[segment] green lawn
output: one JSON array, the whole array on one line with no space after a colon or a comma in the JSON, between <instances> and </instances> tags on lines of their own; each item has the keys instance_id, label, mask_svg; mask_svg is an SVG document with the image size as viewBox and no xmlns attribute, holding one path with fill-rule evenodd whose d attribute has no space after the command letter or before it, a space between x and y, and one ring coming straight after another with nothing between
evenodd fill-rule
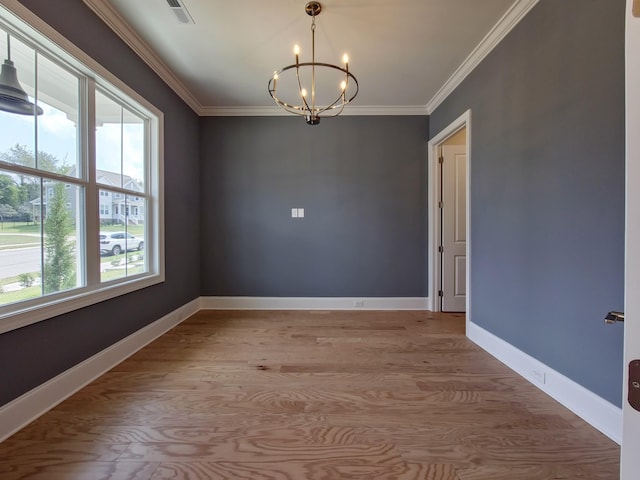
<instances>
[{"instance_id":1,"label":"green lawn","mask_svg":"<svg viewBox=\"0 0 640 480\"><path fill-rule=\"evenodd\" d=\"M27 235L11 234L7 234L0 232L0 250L3 249L21 246L37 246L40 244L40 240L39 236Z\"/></svg>"},{"instance_id":2,"label":"green lawn","mask_svg":"<svg viewBox=\"0 0 640 480\"><path fill-rule=\"evenodd\" d=\"M22 234L26 233L33 234L40 234L40 224L35 223L31 222L0 222L0 233L9 233Z\"/></svg>"},{"instance_id":3,"label":"green lawn","mask_svg":"<svg viewBox=\"0 0 640 480\"><path fill-rule=\"evenodd\" d=\"M0 222L0 233L9 233L22 234L27 233L36 234L40 234L40 224L31 222L9 222ZM126 230L135 235L140 235L144 234L144 225L129 225ZM100 227L100 231L120 231L125 229L125 225L104 225Z\"/></svg>"},{"instance_id":4,"label":"green lawn","mask_svg":"<svg viewBox=\"0 0 640 480\"><path fill-rule=\"evenodd\" d=\"M125 277L125 273L124 269L116 269L112 270L101 272L101 281L104 282ZM132 276L144 272L144 267L140 266L130 265L127 271L128 276Z\"/></svg>"},{"instance_id":5,"label":"green lawn","mask_svg":"<svg viewBox=\"0 0 640 480\"><path fill-rule=\"evenodd\" d=\"M17 274L16 276L0 279L0 287L2 287L9 284L18 282L19 281L19 277ZM32 273L35 275L36 275L36 273Z\"/></svg>"},{"instance_id":6,"label":"green lawn","mask_svg":"<svg viewBox=\"0 0 640 480\"><path fill-rule=\"evenodd\" d=\"M126 229L128 232L134 235L138 235L143 236L145 232L144 231L144 225L129 225ZM121 231L125 230L124 225L111 225L107 226L101 226L100 231L112 232L115 231Z\"/></svg>"},{"instance_id":7,"label":"green lawn","mask_svg":"<svg viewBox=\"0 0 640 480\"><path fill-rule=\"evenodd\" d=\"M36 285L19 289L20 290L6 292L2 291L3 287L20 281L19 276L15 276L2 279L0 279L0 305L4 305L36 298L41 296L41 285ZM125 277L125 269L111 269L101 273L101 281L106 282ZM131 276L136 275L145 271L144 264L140 264L139 262L131 262L126 271L126 276ZM125 261L125 253L117 256L103 257L102 262L110 262ZM39 278L39 272L33 272L33 276ZM129 253L130 258L133 255Z\"/></svg>"},{"instance_id":8,"label":"green lawn","mask_svg":"<svg viewBox=\"0 0 640 480\"><path fill-rule=\"evenodd\" d=\"M33 286L14 291L0 293L0 304L7 304L14 303L31 299L36 298L41 296L41 285L36 285L38 286Z\"/></svg>"}]
</instances>

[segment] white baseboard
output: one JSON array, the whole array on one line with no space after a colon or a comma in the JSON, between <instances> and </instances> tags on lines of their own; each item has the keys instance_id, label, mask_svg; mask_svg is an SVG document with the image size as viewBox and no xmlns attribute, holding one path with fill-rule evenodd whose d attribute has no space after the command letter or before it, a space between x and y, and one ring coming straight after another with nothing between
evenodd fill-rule
<instances>
[{"instance_id":1,"label":"white baseboard","mask_svg":"<svg viewBox=\"0 0 640 480\"><path fill-rule=\"evenodd\" d=\"M520 375L620 445L622 441L622 409L616 406L570 379L489 332L475 324L469 323L467 327L467 334L468 338Z\"/></svg>"},{"instance_id":2,"label":"white baseboard","mask_svg":"<svg viewBox=\"0 0 640 480\"><path fill-rule=\"evenodd\" d=\"M195 299L102 351L8 403L0 407L0 443L4 440L109 370L196 312L200 309L200 299Z\"/></svg>"},{"instance_id":3,"label":"white baseboard","mask_svg":"<svg viewBox=\"0 0 640 480\"><path fill-rule=\"evenodd\" d=\"M431 310L431 303L428 297L235 297L209 296L200 298L202 309L225 310L252 310L256 309L275 310Z\"/></svg>"}]
</instances>

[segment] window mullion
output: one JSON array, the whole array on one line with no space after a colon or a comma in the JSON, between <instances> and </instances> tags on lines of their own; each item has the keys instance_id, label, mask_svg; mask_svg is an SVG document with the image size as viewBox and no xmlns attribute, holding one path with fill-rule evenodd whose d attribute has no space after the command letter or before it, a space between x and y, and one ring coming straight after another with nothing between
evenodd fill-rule
<instances>
[{"instance_id":1,"label":"window mullion","mask_svg":"<svg viewBox=\"0 0 640 480\"><path fill-rule=\"evenodd\" d=\"M85 192L85 236L84 241L86 272L86 281L88 286L100 284L100 255L98 242L99 230L99 190L96 183L97 179L96 172L96 143L95 139L96 123L95 81L88 77L83 84L84 91L81 97L84 103L82 110L83 114L82 123L87 127L82 129L82 157L83 176L88 182Z\"/></svg>"}]
</instances>

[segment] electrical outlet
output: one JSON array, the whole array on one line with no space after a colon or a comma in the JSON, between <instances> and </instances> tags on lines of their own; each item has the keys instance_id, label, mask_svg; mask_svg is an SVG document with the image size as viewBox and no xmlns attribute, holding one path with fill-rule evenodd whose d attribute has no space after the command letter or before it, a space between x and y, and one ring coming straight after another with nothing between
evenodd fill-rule
<instances>
[{"instance_id":1,"label":"electrical outlet","mask_svg":"<svg viewBox=\"0 0 640 480\"><path fill-rule=\"evenodd\" d=\"M540 370L535 370L535 369L531 371L532 376L534 380L541 384L545 384L546 382L546 374L544 371Z\"/></svg>"},{"instance_id":2,"label":"electrical outlet","mask_svg":"<svg viewBox=\"0 0 640 480\"><path fill-rule=\"evenodd\" d=\"M354 307L359 308L363 308L364 306L364 301L362 300L356 300L353 305Z\"/></svg>"}]
</instances>

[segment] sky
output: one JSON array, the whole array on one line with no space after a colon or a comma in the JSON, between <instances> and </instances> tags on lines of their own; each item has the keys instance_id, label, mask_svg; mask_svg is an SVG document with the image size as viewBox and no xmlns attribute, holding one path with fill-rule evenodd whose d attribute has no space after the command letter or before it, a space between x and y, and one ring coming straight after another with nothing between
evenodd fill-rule
<instances>
[{"instance_id":1,"label":"sky","mask_svg":"<svg viewBox=\"0 0 640 480\"><path fill-rule=\"evenodd\" d=\"M121 173L121 137L123 140L122 157L124 161L123 173L139 180L143 180L143 160L144 156L143 123L125 124L122 129L120 123L104 123L96 129L96 154L97 168L117 173ZM74 165L77 160L77 133L75 123L67 118L64 112L42 102L38 102L44 111L43 115L37 117L38 127L38 144L39 150L48 152L67 164ZM35 126L34 117L13 114L0 111L0 153L4 153L17 144L24 145L31 151L35 151Z\"/></svg>"}]
</instances>

